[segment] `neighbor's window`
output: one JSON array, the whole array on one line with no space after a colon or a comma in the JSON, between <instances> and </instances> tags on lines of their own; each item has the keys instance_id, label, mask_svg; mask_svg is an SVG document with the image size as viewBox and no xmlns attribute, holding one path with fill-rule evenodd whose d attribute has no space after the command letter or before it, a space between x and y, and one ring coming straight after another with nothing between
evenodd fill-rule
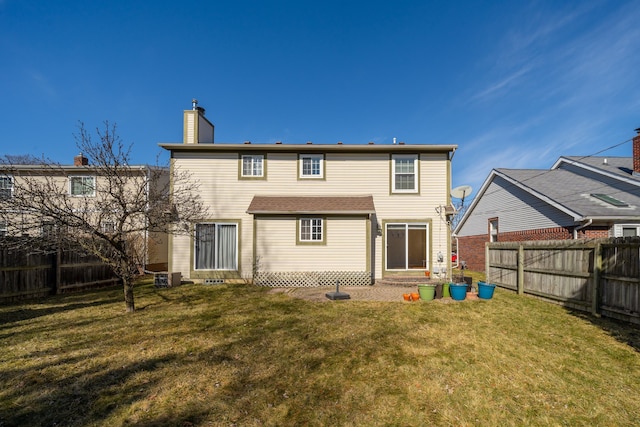
<instances>
[{"instance_id":1,"label":"neighbor's window","mask_svg":"<svg viewBox=\"0 0 640 427\"><path fill-rule=\"evenodd\" d=\"M52 222L42 222L41 227L41 236L46 238L50 238L54 236L55 236L56 230L57 229L56 225Z\"/></svg>"},{"instance_id":2,"label":"neighbor's window","mask_svg":"<svg viewBox=\"0 0 640 427\"><path fill-rule=\"evenodd\" d=\"M106 234L110 234L115 233L115 226L114 222L110 221L105 221L101 223L101 228L102 232Z\"/></svg>"},{"instance_id":3,"label":"neighbor's window","mask_svg":"<svg viewBox=\"0 0 640 427\"><path fill-rule=\"evenodd\" d=\"M13 191L13 178L9 176L0 176L0 199L7 199L12 197Z\"/></svg>"},{"instance_id":4,"label":"neighbor's window","mask_svg":"<svg viewBox=\"0 0 640 427\"><path fill-rule=\"evenodd\" d=\"M301 218L300 221L300 232L299 234L301 242L323 242L323 218Z\"/></svg>"},{"instance_id":5,"label":"neighbor's window","mask_svg":"<svg viewBox=\"0 0 640 427\"><path fill-rule=\"evenodd\" d=\"M323 166L324 156L320 154L321 155L312 154L314 155L304 155L300 155L299 160L300 158L300 178L323 178Z\"/></svg>"},{"instance_id":6,"label":"neighbor's window","mask_svg":"<svg viewBox=\"0 0 640 427\"><path fill-rule=\"evenodd\" d=\"M264 155L242 155L242 170L241 177L263 177L264 173L263 171Z\"/></svg>"},{"instance_id":7,"label":"neighbor's window","mask_svg":"<svg viewBox=\"0 0 640 427\"><path fill-rule=\"evenodd\" d=\"M71 176L70 179L70 194L74 196L95 196L95 176Z\"/></svg>"},{"instance_id":8,"label":"neighbor's window","mask_svg":"<svg viewBox=\"0 0 640 427\"><path fill-rule=\"evenodd\" d=\"M418 190L418 155L392 155L392 192L397 193L416 193Z\"/></svg>"},{"instance_id":9,"label":"neighbor's window","mask_svg":"<svg viewBox=\"0 0 640 427\"><path fill-rule=\"evenodd\" d=\"M496 218L491 218L493 219L489 219L489 238L490 242L497 242L498 240L498 219Z\"/></svg>"},{"instance_id":10,"label":"neighbor's window","mask_svg":"<svg viewBox=\"0 0 640 427\"><path fill-rule=\"evenodd\" d=\"M200 223L195 225L194 252L195 250L195 270L237 270L237 223Z\"/></svg>"}]
</instances>

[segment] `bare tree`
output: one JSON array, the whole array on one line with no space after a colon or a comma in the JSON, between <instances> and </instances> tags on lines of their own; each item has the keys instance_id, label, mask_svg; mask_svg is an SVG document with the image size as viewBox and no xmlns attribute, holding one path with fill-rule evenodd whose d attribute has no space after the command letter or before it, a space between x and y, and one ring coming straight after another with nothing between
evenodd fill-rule
<instances>
[{"instance_id":1,"label":"bare tree","mask_svg":"<svg viewBox=\"0 0 640 427\"><path fill-rule=\"evenodd\" d=\"M39 236L40 250L63 246L77 246L98 257L112 268L117 277L122 281L127 312L135 311L134 284L136 277L143 273L147 236L156 233L176 234L188 232L190 223L206 215L206 210L200 199L197 184L190 180L188 172L159 166L134 166L130 164L132 145L125 145L116 133L116 125L105 121L103 129L96 129L98 139L94 140L83 124L79 123L79 131L74 136L83 161L81 166L69 167L48 161L32 166L17 165L6 161L0 167L0 178L4 177L5 186L11 189L0 194L0 222L4 222L6 236ZM34 239L10 237L7 241L14 245L33 244Z\"/></svg>"}]
</instances>

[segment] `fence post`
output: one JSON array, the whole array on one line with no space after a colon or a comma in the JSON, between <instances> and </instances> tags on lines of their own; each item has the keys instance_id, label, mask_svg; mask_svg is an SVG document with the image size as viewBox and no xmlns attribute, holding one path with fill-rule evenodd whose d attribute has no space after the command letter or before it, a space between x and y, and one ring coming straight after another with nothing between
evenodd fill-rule
<instances>
[{"instance_id":1,"label":"fence post","mask_svg":"<svg viewBox=\"0 0 640 427\"><path fill-rule=\"evenodd\" d=\"M490 262L489 255L490 253L489 242L485 242L485 277L486 283L492 283L491 279L490 270Z\"/></svg>"},{"instance_id":2,"label":"fence post","mask_svg":"<svg viewBox=\"0 0 640 427\"><path fill-rule=\"evenodd\" d=\"M600 292L599 292L601 284L600 285L602 274L602 243L597 243L594 250L594 266L592 287L591 304L591 313L595 316L599 316L599 309L600 303L599 298Z\"/></svg>"},{"instance_id":3,"label":"fence post","mask_svg":"<svg viewBox=\"0 0 640 427\"><path fill-rule=\"evenodd\" d=\"M55 277L54 290L54 294L58 294L60 292L61 278L62 251L62 247L58 247L56 252L55 267Z\"/></svg>"},{"instance_id":4,"label":"fence post","mask_svg":"<svg viewBox=\"0 0 640 427\"><path fill-rule=\"evenodd\" d=\"M524 294L524 248L521 243L518 247L517 273L517 292L520 296Z\"/></svg>"}]
</instances>

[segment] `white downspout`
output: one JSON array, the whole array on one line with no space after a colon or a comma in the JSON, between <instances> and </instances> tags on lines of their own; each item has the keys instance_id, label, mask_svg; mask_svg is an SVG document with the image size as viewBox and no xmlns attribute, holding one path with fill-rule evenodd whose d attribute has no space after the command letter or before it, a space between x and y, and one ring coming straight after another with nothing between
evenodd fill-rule
<instances>
[{"instance_id":1,"label":"white downspout","mask_svg":"<svg viewBox=\"0 0 640 427\"><path fill-rule=\"evenodd\" d=\"M587 227L591 225L593 221L593 219L588 219L588 220L579 226L575 227L573 231L573 238L574 240L578 239L578 231Z\"/></svg>"}]
</instances>

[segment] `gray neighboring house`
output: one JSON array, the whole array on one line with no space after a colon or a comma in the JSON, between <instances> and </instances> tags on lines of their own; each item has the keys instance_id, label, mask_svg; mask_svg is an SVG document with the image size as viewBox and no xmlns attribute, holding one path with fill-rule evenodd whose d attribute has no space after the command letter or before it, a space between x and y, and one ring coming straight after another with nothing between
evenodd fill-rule
<instances>
[{"instance_id":1,"label":"gray neighboring house","mask_svg":"<svg viewBox=\"0 0 640 427\"><path fill-rule=\"evenodd\" d=\"M495 169L491 171L474 200L453 232L458 244L459 258L465 261L471 270L485 271L485 242L571 239L634 236L640 236L640 128L637 136L633 138L633 157L560 157L549 170L533 169Z\"/></svg>"}]
</instances>

